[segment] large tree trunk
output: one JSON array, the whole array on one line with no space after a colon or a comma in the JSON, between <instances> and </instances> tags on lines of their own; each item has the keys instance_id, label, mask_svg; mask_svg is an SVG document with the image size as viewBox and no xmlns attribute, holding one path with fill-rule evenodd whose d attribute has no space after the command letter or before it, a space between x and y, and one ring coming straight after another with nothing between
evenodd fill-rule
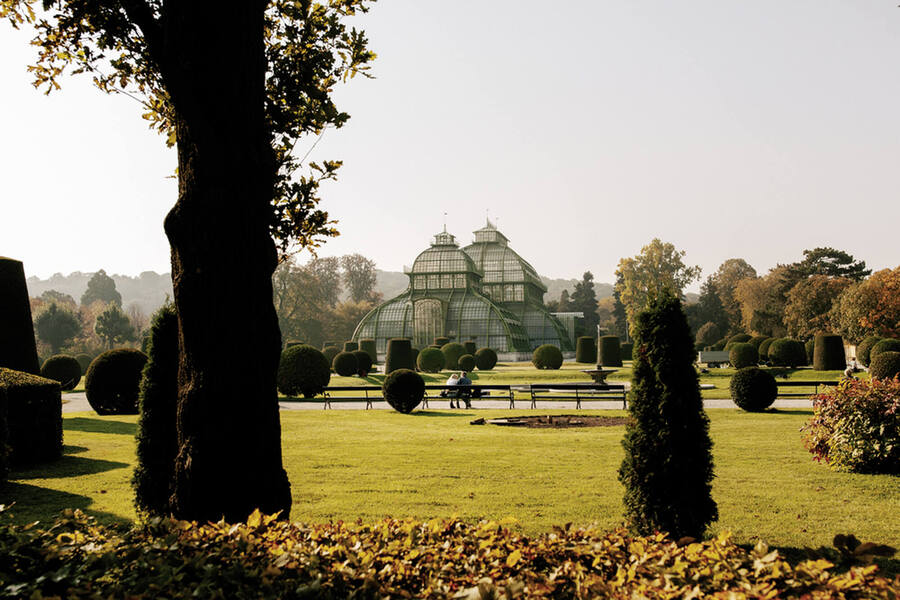
<instances>
[{"instance_id":1,"label":"large tree trunk","mask_svg":"<svg viewBox=\"0 0 900 600\"><path fill-rule=\"evenodd\" d=\"M281 343L270 280L276 264L276 252L268 231L274 176L271 146L265 120L265 64L263 34L264 1L224 3L168 2L165 18L165 83L175 105L178 154L179 198L164 224L171 246L174 295L179 319L178 448L172 504L177 517L198 520L242 520L257 507L267 513L282 511L286 519L291 506L290 485L282 465L280 425L275 381Z\"/></svg>"}]
</instances>

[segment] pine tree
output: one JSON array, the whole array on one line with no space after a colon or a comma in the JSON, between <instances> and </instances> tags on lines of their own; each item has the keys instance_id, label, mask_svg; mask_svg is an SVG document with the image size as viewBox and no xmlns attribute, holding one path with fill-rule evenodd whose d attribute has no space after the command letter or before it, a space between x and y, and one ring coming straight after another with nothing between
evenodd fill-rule
<instances>
[{"instance_id":1,"label":"pine tree","mask_svg":"<svg viewBox=\"0 0 900 600\"><path fill-rule=\"evenodd\" d=\"M650 301L648 308L638 315L636 329L634 333L636 350L629 409L632 417L623 442L625 457L619 471L619 479L626 488L624 501L627 519L640 535L665 530L675 539L686 536L700 538L709 524L718 518L717 506L711 496L713 469L708 418L703 409L698 378L693 366L693 341L679 299L667 289Z\"/></svg>"},{"instance_id":2,"label":"pine tree","mask_svg":"<svg viewBox=\"0 0 900 600\"><path fill-rule=\"evenodd\" d=\"M108 303L113 303L120 307L122 306L122 301L121 294L117 291L115 281L107 275L105 271L101 269L92 276L87 285L87 289L81 297L81 305L86 306L98 300Z\"/></svg>"},{"instance_id":3,"label":"pine tree","mask_svg":"<svg viewBox=\"0 0 900 600\"><path fill-rule=\"evenodd\" d=\"M584 316L584 323L583 330L586 335L596 335L597 327L599 320L597 313L597 303L592 272L584 272L582 281L576 283L573 293L571 295L570 310L583 312Z\"/></svg>"}]
</instances>

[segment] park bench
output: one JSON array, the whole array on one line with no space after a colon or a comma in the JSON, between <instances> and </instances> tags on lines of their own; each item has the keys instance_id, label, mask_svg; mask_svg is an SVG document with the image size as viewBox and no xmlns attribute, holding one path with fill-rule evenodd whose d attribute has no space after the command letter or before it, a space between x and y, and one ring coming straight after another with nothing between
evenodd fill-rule
<instances>
[{"instance_id":1,"label":"park bench","mask_svg":"<svg viewBox=\"0 0 900 600\"><path fill-rule=\"evenodd\" d=\"M778 388L777 397L785 398L790 397L807 397L819 393L819 387L835 386L838 385L838 381L776 381ZM800 388L798 387L812 388L813 392L788 391L782 392L782 388Z\"/></svg>"},{"instance_id":2,"label":"park bench","mask_svg":"<svg viewBox=\"0 0 900 600\"><path fill-rule=\"evenodd\" d=\"M372 402L376 400L383 400L382 390L382 386L330 386L325 388L323 393L324 409L330 409L333 402L366 402L366 409L373 408ZM354 392L354 395L332 395L336 392Z\"/></svg>"},{"instance_id":3,"label":"park bench","mask_svg":"<svg viewBox=\"0 0 900 600\"><path fill-rule=\"evenodd\" d=\"M487 399L493 399L505 396L509 401L509 408L514 409L514 394L510 385L488 385L475 384L471 385L426 385L422 406L427 409L429 400L463 400L468 405L472 400ZM496 395L491 394L498 391Z\"/></svg>"},{"instance_id":4,"label":"park bench","mask_svg":"<svg viewBox=\"0 0 900 600\"><path fill-rule=\"evenodd\" d=\"M564 384L560 383L548 383L546 384L533 384L529 386L531 397L531 409L537 408L537 400L559 400L574 399L576 403L576 409L581 409L581 401L608 400L621 400L623 404L623 409L627 408L625 384L573 383Z\"/></svg>"}]
</instances>

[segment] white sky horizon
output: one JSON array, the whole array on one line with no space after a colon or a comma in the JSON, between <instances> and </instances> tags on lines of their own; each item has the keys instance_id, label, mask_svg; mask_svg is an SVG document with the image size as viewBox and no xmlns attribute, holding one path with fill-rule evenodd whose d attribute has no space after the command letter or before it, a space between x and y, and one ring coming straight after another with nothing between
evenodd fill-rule
<instances>
[{"instance_id":1,"label":"white sky horizon","mask_svg":"<svg viewBox=\"0 0 900 600\"><path fill-rule=\"evenodd\" d=\"M324 184L322 207L337 219L342 236L326 242L318 253L325 257L360 252L386 271L402 271L446 224L463 246L484 223L487 211L516 251L546 277L576 279L590 269L597 282L613 283L616 264L657 237L687 252L685 263L701 265L704 279L728 258L743 257L761 274L777 264L800 260L804 249L827 245L847 251L876 271L900 265L892 244L900 214L897 191L900 183L900 81L896 76L900 51L900 8L889 2L695 0L678 6L659 0L642 3L574 1L564 5L506 0L484 3L467 0L448 5L410 0L384 0L358 21L379 56L372 69L377 80L356 79L336 89L337 102L353 117L343 129L327 131L310 158L344 160L338 182ZM63 79L63 90L46 97L31 87L29 32L19 32L0 24L0 108L7 117L0 143L0 254L24 261L27 277L98 271L130 275L171 270L162 219L175 200L175 155L140 117L141 106L125 97L103 95L83 75ZM315 140L299 143L304 153Z\"/></svg>"}]
</instances>

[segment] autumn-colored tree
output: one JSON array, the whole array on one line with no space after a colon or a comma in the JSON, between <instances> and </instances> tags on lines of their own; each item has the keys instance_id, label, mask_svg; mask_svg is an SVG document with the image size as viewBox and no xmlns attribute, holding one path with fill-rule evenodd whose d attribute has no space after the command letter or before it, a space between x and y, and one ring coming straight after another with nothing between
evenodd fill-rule
<instances>
[{"instance_id":1,"label":"autumn-colored tree","mask_svg":"<svg viewBox=\"0 0 900 600\"><path fill-rule=\"evenodd\" d=\"M783 322L790 336L805 339L810 338L818 332L828 332L832 330L830 315L833 303L853 282L846 278L836 278L817 274L799 282L787 293L787 302L784 308Z\"/></svg>"},{"instance_id":2,"label":"autumn-colored tree","mask_svg":"<svg viewBox=\"0 0 900 600\"><path fill-rule=\"evenodd\" d=\"M726 333L734 333L742 331L742 317L740 304L733 294L737 284L744 279L758 277L755 269L742 258L732 258L723 262L714 274L710 276L710 280L719 299L723 310L727 318ZM721 326L717 320L710 318L707 320L715 322Z\"/></svg>"},{"instance_id":3,"label":"autumn-colored tree","mask_svg":"<svg viewBox=\"0 0 900 600\"><path fill-rule=\"evenodd\" d=\"M325 322L328 315L337 303L340 292L340 264L338 258L315 258L304 264L298 264L293 258L282 262L274 272L272 280L273 284L274 302L281 332L285 341L300 340L319 348L326 337Z\"/></svg>"},{"instance_id":4,"label":"autumn-colored tree","mask_svg":"<svg viewBox=\"0 0 900 600\"><path fill-rule=\"evenodd\" d=\"M629 328L635 330L637 314L647 306L649 299L657 296L664 290L669 290L679 299L682 295L685 287L700 277L701 268L697 266L686 266L683 261L686 252L677 250L673 244L655 238L647 245L643 247L640 254L634 257L621 259L616 272L617 280L615 288L625 309Z\"/></svg>"},{"instance_id":5,"label":"autumn-colored tree","mask_svg":"<svg viewBox=\"0 0 900 600\"><path fill-rule=\"evenodd\" d=\"M877 272L867 279L847 288L833 305L831 318L835 331L850 341L858 342L868 335L873 335L886 338L900 338L900 267L893 269L885 269Z\"/></svg>"},{"instance_id":6,"label":"autumn-colored tree","mask_svg":"<svg viewBox=\"0 0 900 600\"><path fill-rule=\"evenodd\" d=\"M772 337L782 337L787 334L783 322L784 308L787 302L786 295L796 282L789 275L787 267L777 266L764 276L755 278L747 278L740 281L735 288L734 294L741 308L742 324L745 331Z\"/></svg>"},{"instance_id":7,"label":"autumn-colored tree","mask_svg":"<svg viewBox=\"0 0 900 600\"><path fill-rule=\"evenodd\" d=\"M372 299L376 280L375 262L357 253L340 257L340 261L343 272L342 276L351 301L358 302Z\"/></svg>"},{"instance_id":8,"label":"autumn-colored tree","mask_svg":"<svg viewBox=\"0 0 900 600\"><path fill-rule=\"evenodd\" d=\"M324 3L287 1L214 3L149 0L62 0L44 3L45 11L35 14L32 0L0 0L0 14L15 26L34 24L39 55L32 69L38 86L52 90L68 67L91 74L100 90L122 92L145 103L145 118L178 149L178 200L164 222L171 249L173 289L178 318L178 453L175 464L173 510L181 518L201 520L242 520L255 509L287 516L291 505L290 486L282 464L280 425L275 380L281 348L278 321L272 301L272 276L279 251L315 244L321 236L333 234L327 214L316 208L319 183L334 177L340 163L333 160L312 166L309 176L296 176L302 160L292 152L300 137L343 125L350 117L336 108L331 96L335 84L362 71L373 57L364 34L346 26L346 18L366 8L365 0L345 0ZM241 364L241 377L234 378L234 363L222 359L223 348L236 348L254 359Z\"/></svg>"}]
</instances>

